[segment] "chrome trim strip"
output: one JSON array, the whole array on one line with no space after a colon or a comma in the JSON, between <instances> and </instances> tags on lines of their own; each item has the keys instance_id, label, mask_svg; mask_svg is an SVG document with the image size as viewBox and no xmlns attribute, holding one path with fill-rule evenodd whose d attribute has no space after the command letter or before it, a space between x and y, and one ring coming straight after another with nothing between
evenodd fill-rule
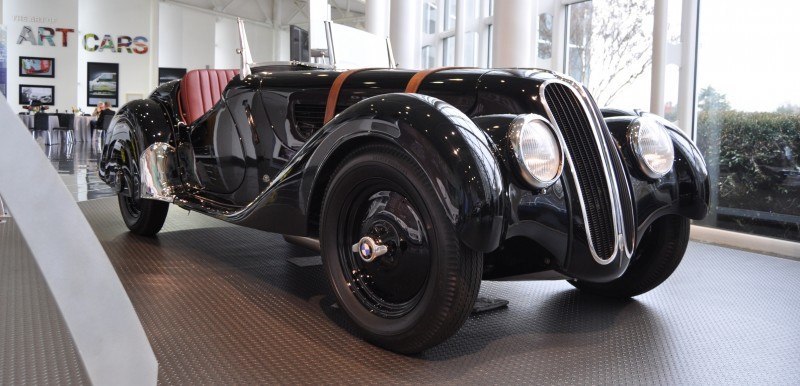
<instances>
[{"instance_id":1,"label":"chrome trim strip","mask_svg":"<svg viewBox=\"0 0 800 386\"><path fill-rule=\"evenodd\" d=\"M239 78L243 79L250 75L251 75L251 70L252 58L247 38L243 18L237 18L238 31L239 35L240 43L240 48L236 50L241 57L241 64Z\"/></svg>"},{"instance_id":2,"label":"chrome trim strip","mask_svg":"<svg viewBox=\"0 0 800 386\"><path fill-rule=\"evenodd\" d=\"M609 257L604 259L597 254L592 239L586 207L583 197L583 193L569 149L565 146L566 158L573 172L572 178L578 192L578 197L581 208L585 231L590 251L595 261L602 265L607 265L614 261L620 251L625 251L624 255L629 259L631 255L627 250L625 240L621 207L615 173L609 159L608 149L605 142L601 142L598 136L597 117L593 110L587 107L588 95L584 94L581 87L576 84L570 84L569 79L560 77L555 79L544 81L539 88L539 96L546 110L552 125L562 131L558 125L544 93L546 86L553 83L558 83L564 85L575 95L588 118L594 140L599 152L604 169L604 176L609 190L608 192L611 205L614 234L614 253Z\"/></svg>"},{"instance_id":3,"label":"chrome trim strip","mask_svg":"<svg viewBox=\"0 0 800 386\"><path fill-rule=\"evenodd\" d=\"M168 144L163 142L157 142L146 148L140 157L140 197L144 199L151 199L169 202L173 202L175 197L173 181L170 181L170 173L176 170L177 163L175 157L175 148Z\"/></svg>"}]
</instances>

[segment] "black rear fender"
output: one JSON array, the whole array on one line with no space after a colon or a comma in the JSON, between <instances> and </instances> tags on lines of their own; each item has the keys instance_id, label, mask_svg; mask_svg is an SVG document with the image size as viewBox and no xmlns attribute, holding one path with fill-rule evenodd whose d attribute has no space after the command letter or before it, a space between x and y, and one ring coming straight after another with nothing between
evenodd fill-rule
<instances>
[{"instance_id":1,"label":"black rear fender","mask_svg":"<svg viewBox=\"0 0 800 386\"><path fill-rule=\"evenodd\" d=\"M140 183L139 160L142 152L151 145L157 143L165 143L175 147L173 124L167 113L166 109L159 103L150 99L131 101L121 108L114 117L106 134L105 144L99 164L99 172L101 179L114 188L118 193L140 197L139 188Z\"/></svg>"},{"instance_id":2,"label":"black rear fender","mask_svg":"<svg viewBox=\"0 0 800 386\"><path fill-rule=\"evenodd\" d=\"M301 207L305 207L309 218L309 233L314 234L323 195L331 174L342 158L356 146L367 141L381 141L390 143L405 151L416 160L427 175L437 193L439 204L444 209L463 242L474 250L488 252L497 248L503 235L503 213L505 206L505 189L500 165L492 152L491 139L458 109L436 98L415 94L396 93L382 95L366 99L348 108L328 123L304 145L304 150L312 152L304 169L300 186Z\"/></svg>"}]
</instances>

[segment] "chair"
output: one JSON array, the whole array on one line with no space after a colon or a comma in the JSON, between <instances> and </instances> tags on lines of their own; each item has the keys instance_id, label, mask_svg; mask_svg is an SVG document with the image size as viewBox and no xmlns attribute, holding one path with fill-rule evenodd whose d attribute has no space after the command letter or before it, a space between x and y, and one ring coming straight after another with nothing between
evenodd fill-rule
<instances>
[{"instance_id":1,"label":"chair","mask_svg":"<svg viewBox=\"0 0 800 386\"><path fill-rule=\"evenodd\" d=\"M96 122L94 126L95 131L99 131L102 132L98 134L99 137L98 146L100 150L104 144L104 139L106 132L110 126L112 120L115 113L113 110L107 109L101 111Z\"/></svg>"},{"instance_id":2,"label":"chair","mask_svg":"<svg viewBox=\"0 0 800 386\"><path fill-rule=\"evenodd\" d=\"M49 115L45 113L36 113L34 116L34 126L32 130L32 135L35 141L36 139L36 133L43 131L47 133L48 138L47 145L52 143L51 131L49 129Z\"/></svg>"},{"instance_id":3,"label":"chair","mask_svg":"<svg viewBox=\"0 0 800 386\"><path fill-rule=\"evenodd\" d=\"M66 132L67 143L71 144L74 140L74 115L65 113L57 113L59 123L59 127L52 128L55 131Z\"/></svg>"}]
</instances>

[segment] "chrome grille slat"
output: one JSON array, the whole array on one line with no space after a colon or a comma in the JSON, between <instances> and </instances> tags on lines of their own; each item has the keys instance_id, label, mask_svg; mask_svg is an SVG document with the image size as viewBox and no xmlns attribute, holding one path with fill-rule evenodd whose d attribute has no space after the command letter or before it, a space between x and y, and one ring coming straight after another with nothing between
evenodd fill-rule
<instances>
[{"instance_id":1,"label":"chrome grille slat","mask_svg":"<svg viewBox=\"0 0 800 386\"><path fill-rule=\"evenodd\" d=\"M543 95L550 113L563 136L580 188L580 193L584 208L590 244L600 259L606 260L615 256L617 244L614 220L615 213L602 155L602 151L594 137L593 127L589 119L589 115L574 92L567 85L560 83L549 83L544 86Z\"/></svg>"}]
</instances>

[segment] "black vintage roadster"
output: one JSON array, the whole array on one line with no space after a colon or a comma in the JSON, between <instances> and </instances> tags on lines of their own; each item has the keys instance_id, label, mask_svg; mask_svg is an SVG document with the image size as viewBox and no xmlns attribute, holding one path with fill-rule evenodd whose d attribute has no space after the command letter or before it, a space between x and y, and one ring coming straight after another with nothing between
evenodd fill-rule
<instances>
[{"instance_id":1,"label":"black vintage roadster","mask_svg":"<svg viewBox=\"0 0 800 386\"><path fill-rule=\"evenodd\" d=\"M534 69L478 69L448 68L420 71L373 67L344 71L330 65L302 63L251 64L242 30L243 66L238 70L193 70L182 79L161 85L146 99L130 102L120 109L107 132L99 168L102 179L117 191L123 220L134 234L155 235L164 223L169 203L247 227L319 240L325 271L339 304L362 336L380 346L402 353L418 352L442 342L458 330L472 310L482 280L565 279L581 290L612 297L630 297L649 291L667 279L681 261L689 238L689 219L703 219L708 209L708 178L702 155L680 129L658 116L632 111L599 109L585 87L558 73Z\"/></svg>"}]
</instances>

